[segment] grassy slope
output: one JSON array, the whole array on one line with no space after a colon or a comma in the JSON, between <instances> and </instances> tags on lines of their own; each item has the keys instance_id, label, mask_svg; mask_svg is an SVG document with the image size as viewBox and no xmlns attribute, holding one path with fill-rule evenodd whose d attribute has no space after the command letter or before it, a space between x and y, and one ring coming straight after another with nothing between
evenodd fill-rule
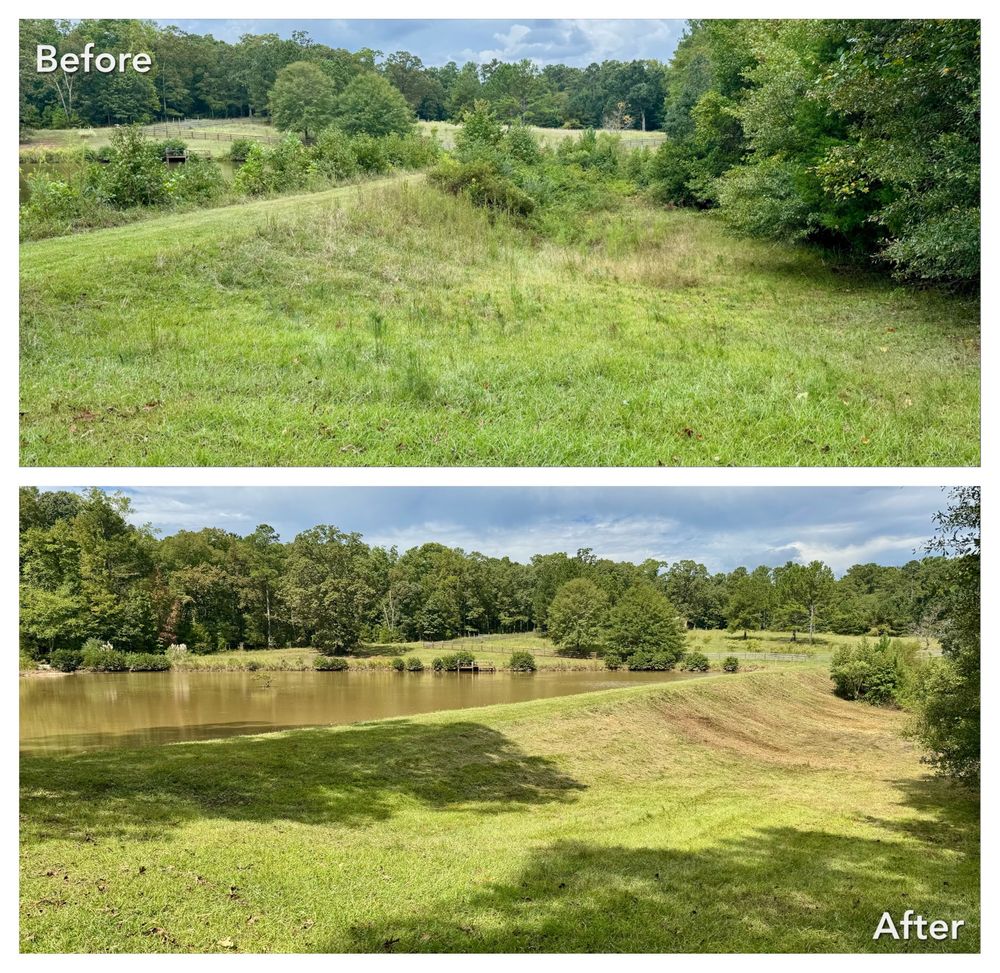
<instances>
[{"instance_id":1,"label":"grassy slope","mask_svg":"<svg viewBox=\"0 0 1000 973\"><path fill-rule=\"evenodd\" d=\"M975 950L979 939L977 802L974 797L927 777L915 750L900 737L902 715L835 699L821 672L761 672L331 729L315 729L150 749L22 760L22 948L29 950L287 950L512 951L541 950ZM907 908L935 918L965 918L969 924L958 943L873 943L871 935L881 911Z\"/></svg>"},{"instance_id":2,"label":"grassy slope","mask_svg":"<svg viewBox=\"0 0 1000 973\"><path fill-rule=\"evenodd\" d=\"M22 246L22 462L33 465L475 465L966 464L979 462L978 310L973 304L903 289L857 274L837 274L811 251L735 240L710 216L630 204L590 222L583 244L542 243L412 179L403 184L362 187L193 213Z\"/></svg>"}]
</instances>

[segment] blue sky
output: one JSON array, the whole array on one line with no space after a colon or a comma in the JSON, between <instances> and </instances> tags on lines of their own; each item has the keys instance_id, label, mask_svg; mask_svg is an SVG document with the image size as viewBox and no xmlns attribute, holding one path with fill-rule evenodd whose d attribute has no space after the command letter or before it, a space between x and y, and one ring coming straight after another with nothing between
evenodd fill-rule
<instances>
[{"instance_id":1,"label":"blue sky","mask_svg":"<svg viewBox=\"0 0 1000 973\"><path fill-rule=\"evenodd\" d=\"M558 63L581 67L607 59L626 60L651 58L665 61L670 58L684 30L685 20L291 20L157 20L162 25L174 25L190 33L211 34L218 39L235 42L245 33L275 33L288 38L294 30L307 30L315 41L352 50L368 47L388 53L404 49L419 56L428 67L442 65L453 59L459 64L469 60L484 62L495 58L506 61L529 58L541 65Z\"/></svg>"},{"instance_id":2,"label":"blue sky","mask_svg":"<svg viewBox=\"0 0 1000 973\"><path fill-rule=\"evenodd\" d=\"M532 554L592 547L599 556L639 562L648 557L669 561L692 557L714 570L730 570L738 565L779 564L789 560L823 559L839 573L854 563L873 561L885 564L904 564L932 533L932 515L946 506L947 493L934 487L810 488L612 488L214 487L125 488L133 503L135 523L150 523L163 534L213 525L243 535L268 522L288 541L300 530L323 523L362 533L369 543L406 549L429 540L526 561Z\"/></svg>"}]
</instances>

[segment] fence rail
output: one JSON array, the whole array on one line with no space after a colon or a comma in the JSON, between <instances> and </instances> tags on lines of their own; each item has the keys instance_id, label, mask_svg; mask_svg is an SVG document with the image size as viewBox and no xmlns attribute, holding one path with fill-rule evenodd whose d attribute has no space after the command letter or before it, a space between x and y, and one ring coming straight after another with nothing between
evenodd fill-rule
<instances>
[{"instance_id":1,"label":"fence rail","mask_svg":"<svg viewBox=\"0 0 1000 973\"><path fill-rule=\"evenodd\" d=\"M152 125L146 127L146 132L152 136L160 136L165 138L176 137L192 140L227 142L242 140L271 144L277 144L282 140L276 136L255 134L257 133L241 134L233 132L223 132L190 128L172 127L168 125Z\"/></svg>"}]
</instances>

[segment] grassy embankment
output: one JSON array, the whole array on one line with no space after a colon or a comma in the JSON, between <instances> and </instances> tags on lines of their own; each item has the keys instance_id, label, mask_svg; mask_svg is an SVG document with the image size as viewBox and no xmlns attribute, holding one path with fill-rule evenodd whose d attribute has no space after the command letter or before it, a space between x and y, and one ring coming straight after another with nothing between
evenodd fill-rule
<instances>
[{"instance_id":1,"label":"grassy embankment","mask_svg":"<svg viewBox=\"0 0 1000 973\"><path fill-rule=\"evenodd\" d=\"M836 699L818 670L744 674L344 727L22 761L21 943L31 951L483 951L571 950L628 951L975 951L979 936L977 798L927 776L914 747L901 738L902 714ZM965 918L967 925L956 943L872 941L882 910L899 915L908 907L932 918Z\"/></svg>"},{"instance_id":2,"label":"grassy embankment","mask_svg":"<svg viewBox=\"0 0 1000 973\"><path fill-rule=\"evenodd\" d=\"M978 310L973 302L893 286L875 277L841 272L817 251L734 239L710 214L670 211L635 201L566 229L571 243L539 238L412 178L154 219L141 224L21 245L22 463L41 465L301 465L482 465L966 464L979 462Z\"/></svg>"}]
</instances>

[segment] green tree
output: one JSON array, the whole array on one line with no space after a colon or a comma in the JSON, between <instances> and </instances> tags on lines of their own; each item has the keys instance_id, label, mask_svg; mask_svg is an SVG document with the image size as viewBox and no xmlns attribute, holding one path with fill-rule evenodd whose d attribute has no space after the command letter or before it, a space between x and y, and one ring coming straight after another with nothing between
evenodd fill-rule
<instances>
[{"instance_id":1,"label":"green tree","mask_svg":"<svg viewBox=\"0 0 1000 973\"><path fill-rule=\"evenodd\" d=\"M289 547L280 589L292 622L301 639L329 655L347 654L360 644L364 619L374 594L368 587L360 566L368 551L358 534L343 532L332 526L323 525L307 530L297 535Z\"/></svg>"},{"instance_id":2,"label":"green tree","mask_svg":"<svg viewBox=\"0 0 1000 973\"><path fill-rule=\"evenodd\" d=\"M949 508L936 516L937 532L928 549L949 556L942 602L943 629L941 638L943 657L928 665L919 693L918 738L930 754L929 761L943 773L970 785L978 784L980 773L981 692L980 683L980 627L981 623L980 552L981 495L978 486L952 489Z\"/></svg>"},{"instance_id":3,"label":"green tree","mask_svg":"<svg viewBox=\"0 0 1000 973\"><path fill-rule=\"evenodd\" d=\"M362 133L373 136L383 136L391 133L406 134L413 130L414 116L405 98L386 78L375 74L365 73L354 78L337 100L335 116L336 124L351 135Z\"/></svg>"},{"instance_id":4,"label":"green tree","mask_svg":"<svg viewBox=\"0 0 1000 973\"><path fill-rule=\"evenodd\" d=\"M683 655L685 634L674 607L667 598L649 582L637 584L627 590L610 610L605 640L609 647L626 657L637 651L643 651L668 657L671 662L676 662Z\"/></svg>"},{"instance_id":5,"label":"green tree","mask_svg":"<svg viewBox=\"0 0 1000 973\"><path fill-rule=\"evenodd\" d=\"M809 633L810 643L814 641L817 624L823 610L828 604L834 592L835 581L832 570L820 561L814 560L807 565L789 561L785 565L774 570L775 588L777 599L786 620L793 629L793 640L796 629L806 627Z\"/></svg>"},{"instance_id":6,"label":"green tree","mask_svg":"<svg viewBox=\"0 0 1000 973\"><path fill-rule=\"evenodd\" d=\"M728 584L728 601L726 609L728 628L732 631L743 630L743 638L747 639L748 629L764 630L769 623L774 603L774 587L770 568L764 566L759 566L751 572L741 567L731 573Z\"/></svg>"},{"instance_id":7,"label":"green tree","mask_svg":"<svg viewBox=\"0 0 1000 973\"><path fill-rule=\"evenodd\" d=\"M268 97L269 110L276 126L282 130L300 133L304 139L309 139L332 122L336 113L336 94L333 83L315 63L299 61L288 65L279 71Z\"/></svg>"},{"instance_id":8,"label":"green tree","mask_svg":"<svg viewBox=\"0 0 1000 973\"><path fill-rule=\"evenodd\" d=\"M578 578L561 585L548 609L547 625L550 636L561 649L576 654L592 651L600 644L607 618L607 598L598 586L586 578Z\"/></svg>"}]
</instances>

